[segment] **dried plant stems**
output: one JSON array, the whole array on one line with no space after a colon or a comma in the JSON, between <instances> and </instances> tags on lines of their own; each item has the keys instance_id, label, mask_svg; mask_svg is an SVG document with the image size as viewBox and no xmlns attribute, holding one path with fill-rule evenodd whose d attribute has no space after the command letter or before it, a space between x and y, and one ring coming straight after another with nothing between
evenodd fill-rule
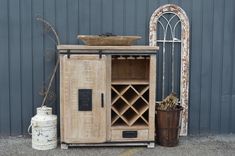
<instances>
[{"instance_id":1,"label":"dried plant stems","mask_svg":"<svg viewBox=\"0 0 235 156\"><path fill-rule=\"evenodd\" d=\"M53 70L53 72L49 82L48 86L46 90L45 97L44 95L43 101L41 106L44 106L48 96L50 90L52 85L52 83L55 77L57 69L59 65L59 58L57 58L56 64Z\"/></svg>"},{"instance_id":2,"label":"dried plant stems","mask_svg":"<svg viewBox=\"0 0 235 156\"><path fill-rule=\"evenodd\" d=\"M60 41L59 36L54 27L46 20L41 17L37 16L39 17L36 17L36 20L42 22L43 26L43 28L47 28L43 30L45 31L44 32L48 33L48 37L53 40L56 45L60 45ZM46 103L46 102L50 93L51 88L53 80L54 80L56 73L57 70L59 65L59 55L60 54L56 53L57 57L56 58L56 63L53 70L52 74L49 81L48 87L46 89L46 93L45 91L44 97L42 102L41 107L47 104ZM55 38L54 40L49 34L49 32L52 32Z\"/></svg>"},{"instance_id":3,"label":"dried plant stems","mask_svg":"<svg viewBox=\"0 0 235 156\"><path fill-rule=\"evenodd\" d=\"M175 93L172 93L169 95L164 99L163 98L163 102L162 100L158 106L158 109L161 110L171 110L176 109L176 108L178 104L178 98L177 98Z\"/></svg>"},{"instance_id":4,"label":"dried plant stems","mask_svg":"<svg viewBox=\"0 0 235 156\"><path fill-rule=\"evenodd\" d=\"M56 38L56 42L54 42L58 45L60 45L60 41L59 36L57 32L53 26L46 20L39 16L37 16L36 19L37 20L43 23L44 25L45 26L46 26L48 32L51 31L52 31L54 35Z\"/></svg>"}]
</instances>

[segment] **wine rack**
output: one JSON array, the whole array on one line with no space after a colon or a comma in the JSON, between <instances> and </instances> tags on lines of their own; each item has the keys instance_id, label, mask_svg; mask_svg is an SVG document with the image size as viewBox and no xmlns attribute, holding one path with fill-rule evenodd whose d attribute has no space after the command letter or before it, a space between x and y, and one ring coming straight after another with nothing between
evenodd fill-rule
<instances>
[{"instance_id":1,"label":"wine rack","mask_svg":"<svg viewBox=\"0 0 235 156\"><path fill-rule=\"evenodd\" d=\"M116 126L129 126L127 127L134 126L148 126L149 122L148 118L149 104L149 85L143 84L133 84L121 85L113 84L111 88L112 92L112 97L111 118L111 123L113 127Z\"/></svg>"}]
</instances>

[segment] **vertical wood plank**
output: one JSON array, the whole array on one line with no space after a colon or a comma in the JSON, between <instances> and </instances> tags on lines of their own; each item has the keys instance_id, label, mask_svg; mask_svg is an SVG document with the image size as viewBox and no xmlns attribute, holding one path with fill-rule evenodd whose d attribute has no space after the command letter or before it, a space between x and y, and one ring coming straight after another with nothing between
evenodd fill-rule
<instances>
[{"instance_id":1,"label":"vertical wood plank","mask_svg":"<svg viewBox=\"0 0 235 156\"><path fill-rule=\"evenodd\" d=\"M221 97L221 93L222 65L222 54L223 48L222 50L223 44L223 32L224 26L223 28L224 10L224 1L216 0L215 0L213 6L214 10L213 21L213 44L212 63L212 77L211 82L212 86L211 93L211 105L210 116L211 120L210 125L210 131L213 133L219 133L220 131L220 119L221 115L220 108L221 103L220 101Z\"/></svg>"},{"instance_id":2,"label":"vertical wood plank","mask_svg":"<svg viewBox=\"0 0 235 156\"><path fill-rule=\"evenodd\" d=\"M17 135L21 134L22 130L21 115L22 117L21 106L21 48L20 43L21 45L20 34L20 4L19 0L10 0L9 3L9 38L10 42L9 45L10 65L10 96L11 102L10 100L11 110L10 108L11 114L11 135Z\"/></svg>"},{"instance_id":3,"label":"vertical wood plank","mask_svg":"<svg viewBox=\"0 0 235 156\"><path fill-rule=\"evenodd\" d=\"M10 94L9 81L9 74L10 70L9 63L9 29L8 0L1 0L0 3L0 23L1 27L0 32L0 45L1 49L0 56L0 72L2 73L0 76L0 124L0 135L2 135L6 136L10 135L10 125L11 121L10 114L10 97L9 92Z\"/></svg>"},{"instance_id":4,"label":"vertical wood plank","mask_svg":"<svg viewBox=\"0 0 235 156\"><path fill-rule=\"evenodd\" d=\"M159 7L163 5L168 4L168 1L164 0L159 0Z\"/></svg>"},{"instance_id":5,"label":"vertical wood plank","mask_svg":"<svg viewBox=\"0 0 235 156\"><path fill-rule=\"evenodd\" d=\"M48 35L49 35L48 33L44 33L43 54L44 52L44 67L45 65L44 72L45 90L48 86L48 82L49 83L52 72L55 65L55 61L57 54L56 56L57 50L56 52L55 46L57 41L55 40L55 42L50 39ZM44 14L44 18L48 21L49 21L54 27L56 22L55 15L55 0L44 0L44 10L43 8ZM46 105L53 108L53 112L57 111L56 110L56 101L51 100L47 100ZM55 93L55 98L59 99L58 98L58 96L56 92L56 89L55 84L56 86L55 79L52 84L51 91ZM54 37L53 35L53 39L56 39ZM50 34L52 34L51 31Z\"/></svg>"},{"instance_id":6,"label":"vertical wood plank","mask_svg":"<svg viewBox=\"0 0 235 156\"><path fill-rule=\"evenodd\" d=\"M102 0L102 22L103 20L102 27L102 33L107 33L105 32L113 33L112 26L112 22L113 20L112 15L113 17L112 10L112 0Z\"/></svg>"},{"instance_id":7,"label":"vertical wood plank","mask_svg":"<svg viewBox=\"0 0 235 156\"><path fill-rule=\"evenodd\" d=\"M161 62L159 58L160 51L162 51L162 47L160 47L160 49L157 54L156 61L157 59L156 64L157 75L156 78L156 99L158 102L161 98L161 82L160 84L161 77L160 79L161 75L161 71L162 67L161 68L160 62ZM148 33L149 34L149 24L151 16L154 12L159 6L159 0L149 0L148 5L148 15L147 20L148 26L146 28ZM149 39L148 40L147 44L149 41ZM150 36L148 34L148 37ZM160 46L162 45L157 45Z\"/></svg>"},{"instance_id":8,"label":"vertical wood plank","mask_svg":"<svg viewBox=\"0 0 235 156\"><path fill-rule=\"evenodd\" d=\"M80 0L79 3L79 33L85 35L91 34L90 33L90 0Z\"/></svg>"},{"instance_id":9,"label":"vertical wood plank","mask_svg":"<svg viewBox=\"0 0 235 156\"><path fill-rule=\"evenodd\" d=\"M147 6L146 1L141 0L137 0L136 3L137 3L136 5L136 9L137 11L135 16L137 17L137 21L136 22L137 26L136 27L137 31L137 35L140 35L142 38L141 39L137 41L137 43L143 45L145 44L147 39L148 39L145 29L147 28L149 24L147 23L146 22L145 17L146 19L147 10Z\"/></svg>"},{"instance_id":10,"label":"vertical wood plank","mask_svg":"<svg viewBox=\"0 0 235 156\"><path fill-rule=\"evenodd\" d=\"M201 76L201 57L202 45L201 41L202 37L201 31L202 33L202 0L194 0L192 6L192 34L191 32L192 37L191 54L191 70L194 72L191 72L190 95L191 93L190 100L192 104L189 109L190 109L189 113L190 117L189 128L191 134L197 134L199 133L200 115L200 95L201 89L200 91L201 85L201 80L200 82Z\"/></svg>"},{"instance_id":11,"label":"vertical wood plank","mask_svg":"<svg viewBox=\"0 0 235 156\"><path fill-rule=\"evenodd\" d=\"M61 44L65 44L68 43L68 18L67 14L68 0L58 0L54 1L56 2L56 26L59 33L60 38L61 40Z\"/></svg>"},{"instance_id":12,"label":"vertical wood plank","mask_svg":"<svg viewBox=\"0 0 235 156\"><path fill-rule=\"evenodd\" d=\"M33 81L32 54L32 25L31 21L32 17L31 12L31 0L24 0L26 1L21 1L21 18L20 16L21 24L21 39L20 37L21 43L21 53L22 59L21 64L21 69L22 97L22 126L23 134L27 134L27 130L29 123L30 125L30 120L33 115L33 111L32 113L33 107Z\"/></svg>"},{"instance_id":13,"label":"vertical wood plank","mask_svg":"<svg viewBox=\"0 0 235 156\"><path fill-rule=\"evenodd\" d=\"M234 114L235 110L235 95L233 94L235 94L233 90L232 100L231 105L232 105L231 108L230 113L231 111L231 119L230 123L235 123L235 112ZM235 125L233 124L231 124L231 133L235 133Z\"/></svg>"},{"instance_id":14,"label":"vertical wood plank","mask_svg":"<svg viewBox=\"0 0 235 156\"><path fill-rule=\"evenodd\" d=\"M189 91L191 87L192 78L191 74L192 75L191 65L192 61L192 49L191 47L193 43L192 42L192 19L193 21L192 16L193 1L181 0L181 3L182 7L185 11L189 19L190 25L189 29L190 29L189 41L190 53L190 67L189 72L190 75L189 86L190 84ZM192 97L191 99L190 96L191 98L191 94L189 94L189 105L188 107L189 111L189 115L188 119L189 123L189 134L191 133L191 129L190 126L193 124L198 124L196 123L191 123L191 111L195 111L196 110L192 110L191 107L193 102L191 102ZM195 130L194 133L196 132Z\"/></svg>"},{"instance_id":15,"label":"vertical wood plank","mask_svg":"<svg viewBox=\"0 0 235 156\"><path fill-rule=\"evenodd\" d=\"M192 48L191 50L192 42L192 32L191 34L192 30L192 3L193 1L184 0L180 0L180 2L178 2L179 4L186 13L187 17L188 15L189 23L189 28L190 32L189 37L189 52L190 62L191 64L192 56L191 58ZM192 71L190 67L188 68L190 68L189 71L190 76L189 79L189 86L191 82L191 73ZM189 101L189 110L190 112L191 103L190 98ZM178 82L180 81L180 77L179 79L174 82ZM190 123L190 114L188 118L188 119ZM181 86L177 86L176 84L176 88L178 88ZM180 76L180 70L179 72L179 78ZM177 75L176 78L178 77ZM190 131L189 132L190 134Z\"/></svg>"},{"instance_id":16,"label":"vertical wood plank","mask_svg":"<svg viewBox=\"0 0 235 156\"><path fill-rule=\"evenodd\" d=\"M136 23L135 19L136 13L135 15L136 10L135 6L134 3L135 5L135 0L125 0L125 11L126 9L125 13L126 11L125 24L125 30L127 35L136 35L137 29L136 31L136 26L135 22Z\"/></svg>"},{"instance_id":17,"label":"vertical wood plank","mask_svg":"<svg viewBox=\"0 0 235 156\"><path fill-rule=\"evenodd\" d=\"M174 91L177 95L179 98L180 94L180 76L181 72L180 69L181 49L181 45L177 43L175 43L174 46L174 58L172 58L172 54L171 52L167 54L167 60L168 58L167 64L168 72L167 70L166 77L168 85L166 89L167 93L169 94L172 90L173 89L172 82L172 77L174 77ZM184 9L182 5L181 4L181 0L168 0L168 3L171 4L175 4L179 6L183 9ZM176 30L176 37L178 38L177 36L181 37L180 29ZM169 49L170 52L172 48L172 44L167 44L166 50L167 49ZM174 66L172 69L172 59L174 59ZM177 18L175 17L172 22L176 22ZM174 75L171 74L173 74L172 70L174 70ZM188 0L187 4L189 2Z\"/></svg>"},{"instance_id":18,"label":"vertical wood plank","mask_svg":"<svg viewBox=\"0 0 235 156\"><path fill-rule=\"evenodd\" d=\"M56 27L58 31L61 42L61 44L69 44L68 33L69 33L68 22L68 3L69 0L55 0L56 6L56 12L55 10L56 18ZM56 93L57 97L60 97L59 86L59 82L60 78L59 77L59 73L57 72L55 81L56 87ZM60 115L59 107L60 105L59 98L57 98L56 105L57 105L56 110L55 110L58 116ZM58 132L59 134L60 132L60 128ZM58 70L59 72L59 69ZM59 128L59 125L58 126Z\"/></svg>"},{"instance_id":19,"label":"vertical wood plank","mask_svg":"<svg viewBox=\"0 0 235 156\"><path fill-rule=\"evenodd\" d=\"M164 86L163 83L163 44L161 43L159 43L160 48L161 47L159 51L158 58L160 60L157 60L158 65L157 66L158 71L157 75L158 75L157 83L159 84L157 90L159 94L158 99L161 100L166 97L167 95L168 84L167 81L167 73L168 73L167 69L168 65L166 61L165 66L165 75ZM164 34L163 29L160 29L160 25L158 23L158 28L159 30L157 34L157 37L162 39L164 38ZM159 0L159 6L157 8L162 6L168 3L168 1L163 0ZM167 51L169 48L170 47L166 46L166 53L165 58L167 58ZM163 89L161 88L164 88L164 92L163 94ZM163 96L164 94L164 97Z\"/></svg>"},{"instance_id":20,"label":"vertical wood plank","mask_svg":"<svg viewBox=\"0 0 235 156\"><path fill-rule=\"evenodd\" d=\"M233 95L231 97L232 99L230 112L231 114L231 118L230 123L234 123L235 123L235 63L233 60L233 65L232 67L233 71L231 72L233 72L232 79L232 90L231 94ZM235 59L235 38L233 35L233 59L234 61ZM235 133L235 124L230 124L231 126L230 132L231 131L233 133ZM232 15L232 19L235 20L234 17L235 19L235 9L233 6L233 11L234 13ZM234 23L233 26L233 31L235 31L235 21L232 23Z\"/></svg>"},{"instance_id":21,"label":"vertical wood plank","mask_svg":"<svg viewBox=\"0 0 235 156\"><path fill-rule=\"evenodd\" d=\"M182 6L182 10L183 8L186 13L189 19L190 24L191 24L192 14L192 9L191 11L192 7L192 1L185 0L181 0L180 3L181 8Z\"/></svg>"},{"instance_id":22,"label":"vertical wood plank","mask_svg":"<svg viewBox=\"0 0 235 156\"><path fill-rule=\"evenodd\" d=\"M39 23L36 19L37 16L39 16L43 17L43 1L33 0L32 3L32 22L33 26L32 30L33 34L32 43L33 63L33 92L34 100L33 109L34 115L36 112L36 108L41 105L42 99L42 95L41 97L40 92L43 86L44 80L44 60L43 36L43 31L41 23Z\"/></svg>"},{"instance_id":23,"label":"vertical wood plank","mask_svg":"<svg viewBox=\"0 0 235 156\"><path fill-rule=\"evenodd\" d=\"M229 116L229 132L234 133L235 131L235 125L230 123L235 123L235 110L234 91L234 80L235 76L234 69L235 51L235 39L234 35L231 35L230 37L231 43L230 41L231 47L231 73L231 79L230 86L231 84L230 96L231 100L230 98L229 111L230 109ZM230 14L232 22L231 30L231 34L235 34L235 7L231 7L231 14ZM235 1L231 1L230 5L233 6L235 6Z\"/></svg>"},{"instance_id":24,"label":"vertical wood plank","mask_svg":"<svg viewBox=\"0 0 235 156\"><path fill-rule=\"evenodd\" d=\"M105 68L106 72L106 98L105 103L106 101L106 111L107 115L106 116L106 120L107 124L106 129L107 135L106 133L107 138L106 136L107 141L110 141L112 136L110 129L111 127L111 105L108 103L111 103L111 72L112 60L111 55L110 55L106 57L106 70Z\"/></svg>"},{"instance_id":25,"label":"vertical wood plank","mask_svg":"<svg viewBox=\"0 0 235 156\"><path fill-rule=\"evenodd\" d=\"M175 4L181 7L182 7L182 3L181 0L168 0L168 3L171 4ZM187 3L187 2L186 1L186 3Z\"/></svg>"},{"instance_id":26,"label":"vertical wood plank","mask_svg":"<svg viewBox=\"0 0 235 156\"><path fill-rule=\"evenodd\" d=\"M102 12L101 7L102 5L101 0L95 0L97 1L92 1L90 4L90 29L91 27L90 32L93 35L97 35L101 34L102 26L101 20L102 18L101 16Z\"/></svg>"},{"instance_id":27,"label":"vertical wood plank","mask_svg":"<svg viewBox=\"0 0 235 156\"><path fill-rule=\"evenodd\" d=\"M76 44L78 43L77 36L79 34L78 31L78 26L79 28L78 22L79 12L78 14L79 10L79 1L77 0L68 0L68 10L67 8L68 14L68 43L71 44Z\"/></svg>"},{"instance_id":28,"label":"vertical wood plank","mask_svg":"<svg viewBox=\"0 0 235 156\"><path fill-rule=\"evenodd\" d=\"M225 10L224 17L224 29L223 52L223 57L222 84L221 106L221 133L228 133L230 128L229 118L230 116L229 112L230 112L231 97L232 85L231 86L232 80L232 70L231 65L233 61L232 59L233 53L233 36L229 34L234 34L233 27L233 20L231 20L231 14L233 14L234 13L232 9L235 6L230 6L233 4L231 0L228 1L225 1L225 7L224 5Z\"/></svg>"},{"instance_id":29,"label":"vertical wood plank","mask_svg":"<svg viewBox=\"0 0 235 156\"><path fill-rule=\"evenodd\" d=\"M148 5L148 20L147 20L149 24L150 18L153 13L159 6L159 0L149 0ZM146 28L149 29L149 26Z\"/></svg>"},{"instance_id":30,"label":"vertical wood plank","mask_svg":"<svg viewBox=\"0 0 235 156\"><path fill-rule=\"evenodd\" d=\"M210 128L209 129L210 121L210 114L211 94L211 82L210 84L211 76L211 66L212 46L213 38L212 34L213 26L213 22L211 17L213 17L213 1L211 0L207 0L209 1L203 1L203 16L202 41L202 46L201 67L201 93L200 120L200 133L208 133Z\"/></svg>"},{"instance_id":31,"label":"vertical wood plank","mask_svg":"<svg viewBox=\"0 0 235 156\"><path fill-rule=\"evenodd\" d=\"M123 35L124 31L124 16L123 12L124 8L124 0L118 0L120 1L113 0L113 30L114 34L119 35Z\"/></svg>"}]
</instances>

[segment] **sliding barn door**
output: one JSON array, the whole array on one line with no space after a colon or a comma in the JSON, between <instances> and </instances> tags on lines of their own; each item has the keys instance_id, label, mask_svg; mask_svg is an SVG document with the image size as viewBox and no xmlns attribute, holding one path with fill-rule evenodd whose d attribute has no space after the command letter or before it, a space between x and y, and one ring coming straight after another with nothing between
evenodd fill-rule
<instances>
[{"instance_id":1,"label":"sliding barn door","mask_svg":"<svg viewBox=\"0 0 235 156\"><path fill-rule=\"evenodd\" d=\"M106 141L106 112L105 97L106 69L105 63L106 57L99 58L99 56L93 55L95 56L89 55L90 56L82 55L71 55L69 59L67 56L61 56L61 87L61 126L61 132L62 142L75 143L97 143Z\"/></svg>"}]
</instances>

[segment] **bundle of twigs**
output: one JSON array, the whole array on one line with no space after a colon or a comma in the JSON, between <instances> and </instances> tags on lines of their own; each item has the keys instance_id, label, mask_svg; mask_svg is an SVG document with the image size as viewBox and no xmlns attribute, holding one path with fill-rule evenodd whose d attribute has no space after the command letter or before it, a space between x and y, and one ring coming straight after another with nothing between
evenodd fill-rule
<instances>
[{"instance_id":1,"label":"bundle of twigs","mask_svg":"<svg viewBox=\"0 0 235 156\"><path fill-rule=\"evenodd\" d=\"M169 95L159 103L158 108L160 110L173 110L177 108L178 104L178 99L176 95L177 94L173 92Z\"/></svg>"}]
</instances>

